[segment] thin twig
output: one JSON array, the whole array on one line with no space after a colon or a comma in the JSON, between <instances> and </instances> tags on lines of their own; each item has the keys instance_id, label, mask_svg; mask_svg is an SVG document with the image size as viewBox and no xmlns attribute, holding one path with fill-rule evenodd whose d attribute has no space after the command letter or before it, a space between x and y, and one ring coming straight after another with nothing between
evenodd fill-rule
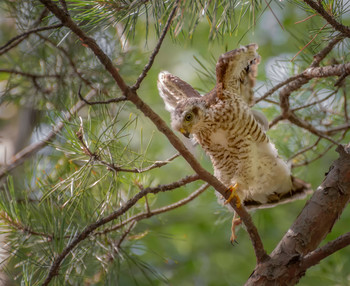
<instances>
[{"instance_id":1,"label":"thin twig","mask_svg":"<svg viewBox=\"0 0 350 286\"><path fill-rule=\"evenodd\" d=\"M300 155L312 149L317 146L322 139L322 138L319 137L315 142L314 144L308 146L294 154L286 161L290 161Z\"/></svg>"},{"instance_id":2,"label":"thin twig","mask_svg":"<svg viewBox=\"0 0 350 286\"><path fill-rule=\"evenodd\" d=\"M340 143L334 140L328 136L324 134L325 133L317 129L312 125L306 121L303 120L299 118L293 113L289 113L288 120L295 125L307 130L311 133L322 138L327 140L331 142L335 145L338 146Z\"/></svg>"},{"instance_id":3,"label":"thin twig","mask_svg":"<svg viewBox=\"0 0 350 286\"><path fill-rule=\"evenodd\" d=\"M59 28L63 26L62 24L58 24L50 26L36 28L29 30L19 35L18 35L10 40L5 44L2 46L0 46L0 55L4 54L5 53L11 48L11 49L17 45L25 39L31 34L40 32Z\"/></svg>"},{"instance_id":4,"label":"thin twig","mask_svg":"<svg viewBox=\"0 0 350 286\"><path fill-rule=\"evenodd\" d=\"M327 96L324 98L310 103L305 105L301 106L291 109L292 112L294 112L308 107L317 105L318 104L323 102L328 99L332 96L336 94L339 91L337 90L331 93Z\"/></svg>"},{"instance_id":5,"label":"thin twig","mask_svg":"<svg viewBox=\"0 0 350 286\"><path fill-rule=\"evenodd\" d=\"M346 90L345 88L341 89L343 90L343 94L344 104L343 102L344 108L344 117L346 122L349 123L349 119L348 110L347 97Z\"/></svg>"},{"instance_id":6,"label":"thin twig","mask_svg":"<svg viewBox=\"0 0 350 286\"><path fill-rule=\"evenodd\" d=\"M32 230L30 227L23 225L19 222L14 221L12 218L5 213L4 212L0 213L0 219L7 223L5 224L16 229L24 232L30 235L32 235L44 237L48 239L50 242L53 238L53 235L47 234L48 233L39 232Z\"/></svg>"},{"instance_id":7,"label":"thin twig","mask_svg":"<svg viewBox=\"0 0 350 286\"><path fill-rule=\"evenodd\" d=\"M64 0L59 0L60 3L64 11L68 16L69 14L69 13L66 1Z\"/></svg>"},{"instance_id":8,"label":"thin twig","mask_svg":"<svg viewBox=\"0 0 350 286\"><path fill-rule=\"evenodd\" d=\"M310 67L315 67L319 66L320 62L332 51L336 44L337 44L344 39L344 36L340 35L336 36L332 39L329 41L328 45L315 55L313 61L310 65Z\"/></svg>"},{"instance_id":9,"label":"thin twig","mask_svg":"<svg viewBox=\"0 0 350 286\"><path fill-rule=\"evenodd\" d=\"M327 148L325 148L323 152L319 154L315 157L314 158L309 160L305 160L304 162L296 164L292 164L291 168L295 168L299 167L306 166L315 161L316 161L324 156L330 149L334 147L334 145L339 146L341 141L344 139L346 134L349 130L349 128L345 130L344 130L342 135L340 139L338 141L339 143L334 144L334 143L329 145ZM319 139L321 139L320 137Z\"/></svg>"},{"instance_id":10,"label":"thin twig","mask_svg":"<svg viewBox=\"0 0 350 286\"><path fill-rule=\"evenodd\" d=\"M270 129L280 121L284 120L285 118L281 115L279 115L275 117L269 124L269 129Z\"/></svg>"},{"instance_id":11,"label":"thin twig","mask_svg":"<svg viewBox=\"0 0 350 286\"><path fill-rule=\"evenodd\" d=\"M304 19L296 22L293 24L299 24L304 22L317 15L318 14L314 14L312 15L311 15Z\"/></svg>"},{"instance_id":12,"label":"thin twig","mask_svg":"<svg viewBox=\"0 0 350 286\"><path fill-rule=\"evenodd\" d=\"M120 238L116 244L116 248L118 249L120 248L122 243L129 234L136 224L136 221L135 221L131 222L131 223L127 229Z\"/></svg>"},{"instance_id":13,"label":"thin twig","mask_svg":"<svg viewBox=\"0 0 350 286\"><path fill-rule=\"evenodd\" d=\"M104 101L89 101L81 95L81 86L82 88L81 84L78 91L78 95L81 100L88 105L94 105L105 104L116 103L124 101L125 101L128 99L124 96L123 96Z\"/></svg>"},{"instance_id":14,"label":"thin twig","mask_svg":"<svg viewBox=\"0 0 350 286\"><path fill-rule=\"evenodd\" d=\"M119 229L129 223L133 221L138 221L169 211L182 206L188 203L197 197L206 190L209 186L209 184L205 183L207 184L204 184L198 189L192 193L187 197L177 202L164 207L159 208L154 210L148 210L145 212L137 214L131 217L116 225L99 232L95 232L94 234L99 235L103 235L113 231L115 231Z\"/></svg>"},{"instance_id":15,"label":"thin twig","mask_svg":"<svg viewBox=\"0 0 350 286\"><path fill-rule=\"evenodd\" d=\"M297 54L289 61L293 62L296 57L305 49L312 43L319 34L328 24L327 22L313 37L304 47L297 52Z\"/></svg>"},{"instance_id":16,"label":"thin twig","mask_svg":"<svg viewBox=\"0 0 350 286\"><path fill-rule=\"evenodd\" d=\"M157 168L159 168L166 165L176 158L180 156L180 154L178 153L163 161L157 161L155 162L151 165L144 168L140 168L128 169L119 167L114 164L112 164L112 169L117 172L121 172L138 173L143 173L151 170Z\"/></svg>"},{"instance_id":17,"label":"thin twig","mask_svg":"<svg viewBox=\"0 0 350 286\"><path fill-rule=\"evenodd\" d=\"M87 85L91 88L94 89L92 82L84 78L83 74L80 72L76 66L75 62L73 60L70 56L68 52L61 46L58 46L57 43L56 43L47 37L44 36L40 34L37 34L37 36L48 43L53 47L57 49L61 52L62 52L65 57L67 58L70 65L77 76Z\"/></svg>"},{"instance_id":18,"label":"thin twig","mask_svg":"<svg viewBox=\"0 0 350 286\"><path fill-rule=\"evenodd\" d=\"M302 74L297 74L297 75L290 77L282 82L276 85L269 90L262 96L255 101L257 103L271 95L276 91L282 87L295 80L303 76Z\"/></svg>"},{"instance_id":19,"label":"thin twig","mask_svg":"<svg viewBox=\"0 0 350 286\"><path fill-rule=\"evenodd\" d=\"M146 76L148 71L149 71L152 66L156 56L159 52L160 48L167 33L172 22L179 4L179 0L178 0L174 3L174 7L171 12L169 16L165 26L159 39L156 46L153 51L150 57L148 62L145 66L142 72L138 78L135 83L131 88L131 89L136 90L140 87L141 82L143 81Z\"/></svg>"},{"instance_id":20,"label":"thin twig","mask_svg":"<svg viewBox=\"0 0 350 286\"><path fill-rule=\"evenodd\" d=\"M37 74L26 72L16 70L12 69L0 69L0 73L6 73L20 75L25 77L34 78L59 78L62 76L58 74L51 75L47 75Z\"/></svg>"},{"instance_id":21,"label":"thin twig","mask_svg":"<svg viewBox=\"0 0 350 286\"><path fill-rule=\"evenodd\" d=\"M322 153L318 154L317 156L312 159L303 161L302 163L292 164L291 168L297 168L299 167L306 166L317 160L321 158L327 153L328 153L329 150L334 147L334 144L330 144L327 148L324 149Z\"/></svg>"},{"instance_id":22,"label":"thin twig","mask_svg":"<svg viewBox=\"0 0 350 286\"><path fill-rule=\"evenodd\" d=\"M283 32L285 30L282 24L276 15L273 10L270 6L270 4L266 1L268 0L264 0L266 4L270 10L276 20L281 28L282 28Z\"/></svg>"}]
</instances>

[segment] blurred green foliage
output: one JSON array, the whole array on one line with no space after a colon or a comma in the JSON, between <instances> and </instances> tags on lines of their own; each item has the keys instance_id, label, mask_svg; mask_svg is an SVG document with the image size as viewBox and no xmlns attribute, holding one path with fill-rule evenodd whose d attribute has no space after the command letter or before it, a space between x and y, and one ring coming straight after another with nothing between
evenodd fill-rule
<instances>
[{"instance_id":1,"label":"blurred green foliage","mask_svg":"<svg viewBox=\"0 0 350 286\"><path fill-rule=\"evenodd\" d=\"M58 78L33 78L0 72L0 101L3 106L14 104L18 109L29 107L38 111L40 115L30 139L34 143L46 135L51 126L62 120L65 126L57 137L4 181L0 201L2 224L8 256L4 270L15 285L41 285L54 258L86 226L114 211L139 191L140 184L145 187L171 183L194 172L181 157L164 166L145 173L112 172L103 165L93 161L84 151L76 133L82 126L86 145L102 159L125 168L142 168L172 156L176 151L161 133L128 102L85 107L67 121L62 114L79 101L78 90L82 84L82 96L86 95L91 89L83 79L99 90L97 101L122 96L114 81L90 51L66 27L33 35L0 57L0 67L41 74L57 74ZM139 222L117 251L115 245L128 227L103 235L93 235L84 241L68 255L51 285L243 285L255 267L255 256L247 233L242 227L238 233L238 245L232 246L229 241L232 213L217 204L213 189L210 188L193 201L182 207ZM176 18L149 73L138 91L139 96L169 123L169 116L158 93L156 85L158 72L164 69L179 76L204 93L214 87L215 61L224 52L252 42L258 43L261 60L256 89L257 98L277 83L302 70L311 62L313 56L336 34L329 26L319 32L325 22L319 15L297 24L314 13L299 1L191 1L181 1L181 12ZM128 84L133 84L147 62L175 1L72 1L66 1L71 16L101 47L113 61ZM254 212L252 216L268 252L272 251L302 209L306 201L298 201L290 204ZM5 1L0 4L0 45L4 44L16 35L33 27L43 9L39 1ZM349 249L343 249L309 270L298 285L350 285ZM287 159L316 141L317 137L286 122L281 122L268 132L283 158ZM293 174L317 187L337 155L333 146L324 156L308 165L295 168ZM328 118L331 125L341 121L344 104L340 89L327 104L335 113L330 119L313 107L299 111L304 119L316 126ZM317 87L310 86L291 95L293 106L297 107L317 99L316 95L330 95L336 78L317 81ZM147 204L153 209L173 203L187 196L202 184L196 182L170 192L147 195ZM346 25L350 24L349 5L344 1L326 1L333 14ZM294 159L293 164L313 159L331 145L327 140L321 140L317 147ZM344 40L343 44L332 52L327 61L349 62L349 41ZM347 231L350 214L347 209L325 241L331 240ZM280 111L277 104L262 101L255 108L262 110L271 121ZM142 199L129 211L119 218L116 224L145 210L146 200ZM198 159L207 170L212 171L211 163L199 146L194 151ZM44 26L58 23L56 18L48 16L43 19ZM290 61L314 36L319 33L315 40L291 62ZM268 98L278 102L278 92ZM349 142L349 134L341 142ZM36 232L31 234L24 226ZM1 125L10 124L2 119ZM73 69L72 60L79 74Z\"/></svg>"}]
</instances>

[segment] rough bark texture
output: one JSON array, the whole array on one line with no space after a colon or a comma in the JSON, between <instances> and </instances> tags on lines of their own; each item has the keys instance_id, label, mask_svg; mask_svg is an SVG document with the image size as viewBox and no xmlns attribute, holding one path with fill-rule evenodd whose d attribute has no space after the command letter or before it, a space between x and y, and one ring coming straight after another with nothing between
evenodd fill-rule
<instances>
[{"instance_id":1,"label":"rough bark texture","mask_svg":"<svg viewBox=\"0 0 350 286\"><path fill-rule=\"evenodd\" d=\"M306 270L310 265L304 261L304 257L315 249L331 230L334 224L338 219L349 200L350 196L350 143L347 147L340 146L336 149L340 157L334 162L321 185L317 189L300 214L294 223L268 258L258 264L245 285L295 285L305 273Z\"/></svg>"}]
</instances>

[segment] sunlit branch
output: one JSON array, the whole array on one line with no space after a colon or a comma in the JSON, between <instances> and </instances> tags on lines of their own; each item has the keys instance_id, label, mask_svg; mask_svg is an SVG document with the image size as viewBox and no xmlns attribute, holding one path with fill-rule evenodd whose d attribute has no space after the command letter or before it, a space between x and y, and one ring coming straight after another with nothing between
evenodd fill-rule
<instances>
[{"instance_id":1,"label":"sunlit branch","mask_svg":"<svg viewBox=\"0 0 350 286\"><path fill-rule=\"evenodd\" d=\"M307 69L303 72L303 76L308 79L335 76L341 76L345 74L347 75L350 74L350 63L346 63L344 64L334 65L330 66L318 67L312 67Z\"/></svg>"}]
</instances>

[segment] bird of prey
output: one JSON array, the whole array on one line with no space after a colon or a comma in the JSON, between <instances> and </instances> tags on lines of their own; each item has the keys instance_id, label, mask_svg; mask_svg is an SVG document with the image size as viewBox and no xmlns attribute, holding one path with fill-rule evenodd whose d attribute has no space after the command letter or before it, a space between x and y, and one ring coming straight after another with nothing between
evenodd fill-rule
<instances>
[{"instance_id":1,"label":"bird of prey","mask_svg":"<svg viewBox=\"0 0 350 286\"><path fill-rule=\"evenodd\" d=\"M309 189L302 181L292 178L290 168L284 160L280 157L274 145L266 134L268 127L268 121L262 113L251 108L254 103L253 89L260 59L256 44L252 44L226 53L220 56L216 65L216 86L208 93L202 96L187 83L176 76L164 71L159 74L158 87L160 95L164 101L166 109L171 113L171 122L173 129L180 131L185 137L192 135L210 157L214 170L214 174L232 193L228 202L236 196L238 202L249 208L269 207L299 198L304 197ZM234 227L240 223L239 218L233 218L231 242L235 240L235 234Z\"/></svg>"}]
</instances>

